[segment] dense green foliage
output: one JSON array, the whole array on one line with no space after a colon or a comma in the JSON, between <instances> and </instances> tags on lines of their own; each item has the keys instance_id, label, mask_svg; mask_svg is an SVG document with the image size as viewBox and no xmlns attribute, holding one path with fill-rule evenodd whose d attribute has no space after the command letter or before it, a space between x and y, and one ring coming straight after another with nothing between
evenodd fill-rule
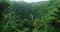
<instances>
[{"instance_id":1,"label":"dense green foliage","mask_svg":"<svg viewBox=\"0 0 60 32\"><path fill-rule=\"evenodd\" d=\"M60 28L59 30L60 26L60 0L52 0L39 2L33 3L27 3L22 1L20 2L11 1L7 0L9 1L5 0L0 0L0 32L60 32ZM1 17L2 17L2 18L1 19Z\"/></svg>"}]
</instances>

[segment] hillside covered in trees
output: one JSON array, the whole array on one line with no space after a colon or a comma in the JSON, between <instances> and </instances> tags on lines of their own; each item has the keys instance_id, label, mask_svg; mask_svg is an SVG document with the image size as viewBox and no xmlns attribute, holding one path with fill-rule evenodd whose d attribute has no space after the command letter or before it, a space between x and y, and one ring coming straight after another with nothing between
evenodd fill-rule
<instances>
[{"instance_id":1,"label":"hillside covered in trees","mask_svg":"<svg viewBox=\"0 0 60 32\"><path fill-rule=\"evenodd\" d=\"M7 0L0 0L0 32L60 32L60 0L51 0L38 2L29 3L22 1L19 2Z\"/></svg>"}]
</instances>

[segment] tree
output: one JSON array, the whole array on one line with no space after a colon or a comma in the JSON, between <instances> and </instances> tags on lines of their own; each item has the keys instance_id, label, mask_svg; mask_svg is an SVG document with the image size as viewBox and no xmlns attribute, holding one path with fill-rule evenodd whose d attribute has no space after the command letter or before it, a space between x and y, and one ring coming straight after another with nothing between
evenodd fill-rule
<instances>
[{"instance_id":1,"label":"tree","mask_svg":"<svg viewBox=\"0 0 60 32\"><path fill-rule=\"evenodd\" d=\"M50 23L53 28L53 31L56 32L60 32L59 29L60 31L59 27L60 29L60 6L59 8L60 4L59 5L60 1L60 0L53 0L55 2L52 2L56 5L55 8L52 9L53 13L51 16L52 16L51 21ZM51 0L51 1L52 1L52 0Z\"/></svg>"},{"instance_id":2,"label":"tree","mask_svg":"<svg viewBox=\"0 0 60 32\"><path fill-rule=\"evenodd\" d=\"M6 2L4 1L6 0L2 0L0 3L0 32L2 30L3 20L3 15L4 9L5 9L10 5Z\"/></svg>"}]
</instances>

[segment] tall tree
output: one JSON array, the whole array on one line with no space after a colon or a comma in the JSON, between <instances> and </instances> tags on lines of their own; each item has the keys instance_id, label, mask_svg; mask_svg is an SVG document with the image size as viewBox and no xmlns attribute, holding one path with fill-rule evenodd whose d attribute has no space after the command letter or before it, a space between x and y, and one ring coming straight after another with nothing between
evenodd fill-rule
<instances>
[{"instance_id":1,"label":"tall tree","mask_svg":"<svg viewBox=\"0 0 60 32\"><path fill-rule=\"evenodd\" d=\"M3 15L4 9L5 9L10 5L6 2L4 1L6 0L2 0L1 2L0 0L0 32L2 27L3 21L2 22L3 19Z\"/></svg>"},{"instance_id":2,"label":"tall tree","mask_svg":"<svg viewBox=\"0 0 60 32\"><path fill-rule=\"evenodd\" d=\"M50 16L52 16L51 23L50 23L53 28L53 31L51 32L55 31L53 32L60 32L60 28L59 30L60 26L60 0L56 0L51 0L51 3L53 1L54 5L55 3L55 8L52 9L53 13L54 14Z\"/></svg>"}]
</instances>

